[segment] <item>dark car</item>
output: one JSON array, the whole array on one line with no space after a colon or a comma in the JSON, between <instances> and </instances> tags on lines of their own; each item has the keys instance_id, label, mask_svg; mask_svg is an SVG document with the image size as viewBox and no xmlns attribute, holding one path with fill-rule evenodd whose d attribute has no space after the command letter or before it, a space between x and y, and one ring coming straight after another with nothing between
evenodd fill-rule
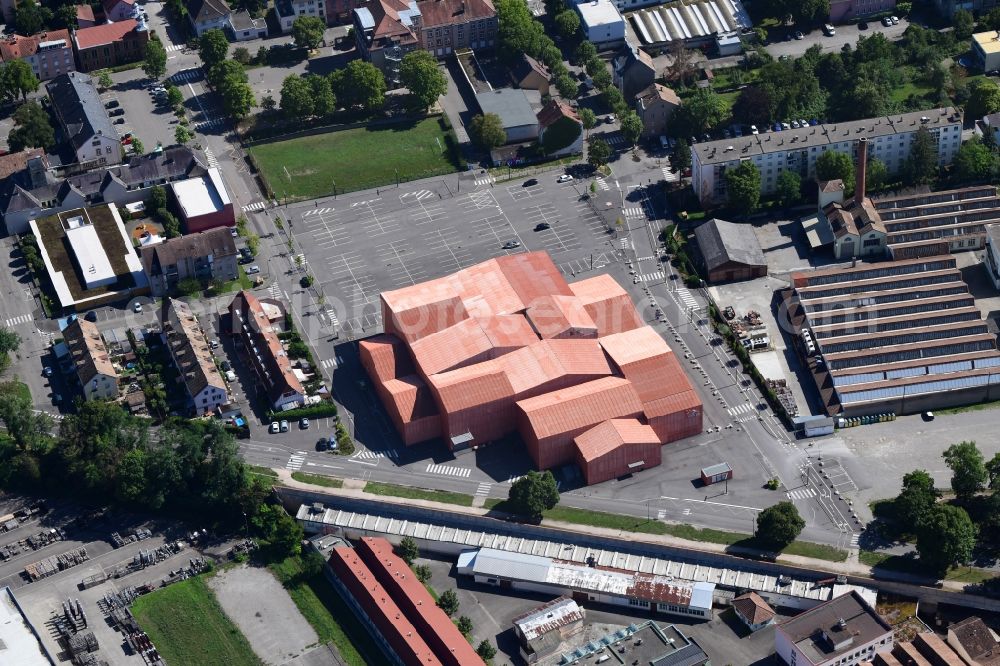
<instances>
[{"instance_id":1,"label":"dark car","mask_svg":"<svg viewBox=\"0 0 1000 666\"><path fill-rule=\"evenodd\" d=\"M105 108L109 109L113 109L119 107L120 104L118 100L111 100L105 104Z\"/></svg>"},{"instance_id":2,"label":"dark car","mask_svg":"<svg viewBox=\"0 0 1000 666\"><path fill-rule=\"evenodd\" d=\"M121 108L116 108L112 110L107 114L111 117L115 117L124 115L125 111Z\"/></svg>"},{"instance_id":3,"label":"dark car","mask_svg":"<svg viewBox=\"0 0 1000 666\"><path fill-rule=\"evenodd\" d=\"M522 187L529 187L537 185L538 183L537 179L533 178L526 180L522 185Z\"/></svg>"},{"instance_id":4,"label":"dark car","mask_svg":"<svg viewBox=\"0 0 1000 666\"><path fill-rule=\"evenodd\" d=\"M91 310L86 313L84 317L88 321L92 322L96 322L98 318L96 311Z\"/></svg>"},{"instance_id":5,"label":"dark car","mask_svg":"<svg viewBox=\"0 0 1000 666\"><path fill-rule=\"evenodd\" d=\"M538 224L534 227L534 231L538 232L539 231L546 230L551 228L550 224L546 222L542 222Z\"/></svg>"},{"instance_id":6,"label":"dark car","mask_svg":"<svg viewBox=\"0 0 1000 666\"><path fill-rule=\"evenodd\" d=\"M321 437L316 444L316 451L326 451L328 446L326 438Z\"/></svg>"},{"instance_id":7,"label":"dark car","mask_svg":"<svg viewBox=\"0 0 1000 666\"><path fill-rule=\"evenodd\" d=\"M869 26L868 26L867 22L863 21L862 21L858 23L858 29L861 30L867 30Z\"/></svg>"}]
</instances>

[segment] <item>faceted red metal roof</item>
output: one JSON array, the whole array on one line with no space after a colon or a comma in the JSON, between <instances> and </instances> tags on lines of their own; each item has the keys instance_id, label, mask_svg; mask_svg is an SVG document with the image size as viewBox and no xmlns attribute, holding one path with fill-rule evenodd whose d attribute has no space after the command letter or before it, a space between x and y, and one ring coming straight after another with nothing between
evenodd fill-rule
<instances>
[{"instance_id":1,"label":"faceted red metal roof","mask_svg":"<svg viewBox=\"0 0 1000 666\"><path fill-rule=\"evenodd\" d=\"M597 327L599 336L604 336L641 327L644 323L626 291L607 273L569 284L572 291L581 301Z\"/></svg>"},{"instance_id":2,"label":"faceted red metal roof","mask_svg":"<svg viewBox=\"0 0 1000 666\"><path fill-rule=\"evenodd\" d=\"M642 424L638 419L613 419L600 423L574 439L575 444L584 460L589 461L595 460L622 446L642 444L660 444L659 438L650 426Z\"/></svg>"},{"instance_id":3,"label":"faceted red metal roof","mask_svg":"<svg viewBox=\"0 0 1000 666\"><path fill-rule=\"evenodd\" d=\"M423 337L411 343L410 350L419 369L426 376L468 365L489 359L493 348L489 337L484 333L477 320L469 318L442 330Z\"/></svg>"},{"instance_id":4,"label":"faceted red metal roof","mask_svg":"<svg viewBox=\"0 0 1000 666\"><path fill-rule=\"evenodd\" d=\"M519 314L512 315L500 315L485 317L477 317L477 321L496 351L496 356L536 343L538 338L531 325L523 315Z\"/></svg>"},{"instance_id":5,"label":"faceted red metal roof","mask_svg":"<svg viewBox=\"0 0 1000 666\"><path fill-rule=\"evenodd\" d=\"M514 392L506 375L497 361L491 360L447 372L436 374L429 377L429 385L436 394L438 403L445 414L513 398Z\"/></svg>"},{"instance_id":6,"label":"faceted red metal roof","mask_svg":"<svg viewBox=\"0 0 1000 666\"><path fill-rule=\"evenodd\" d=\"M608 419L639 415L642 411L642 404L629 380L617 377L604 377L599 379L520 401L516 405L526 416L537 439L541 439L587 427Z\"/></svg>"},{"instance_id":7,"label":"faceted red metal roof","mask_svg":"<svg viewBox=\"0 0 1000 666\"><path fill-rule=\"evenodd\" d=\"M528 308L539 298L551 295L571 296L573 293L562 274L552 261L547 252L531 252L504 256L495 260L523 304Z\"/></svg>"},{"instance_id":8,"label":"faceted red metal roof","mask_svg":"<svg viewBox=\"0 0 1000 666\"><path fill-rule=\"evenodd\" d=\"M366 356L370 359L370 371L375 373L377 381L384 382L390 379L410 374L414 371L412 363L401 340L393 335L380 334L361 341L359 345L362 358Z\"/></svg>"},{"instance_id":9,"label":"faceted red metal roof","mask_svg":"<svg viewBox=\"0 0 1000 666\"><path fill-rule=\"evenodd\" d=\"M544 339L555 338L575 338L586 337L593 338L597 336L597 326L585 308L581 300L575 297L556 295L548 295L537 299L527 311L527 316L538 335Z\"/></svg>"},{"instance_id":10,"label":"faceted red metal roof","mask_svg":"<svg viewBox=\"0 0 1000 666\"><path fill-rule=\"evenodd\" d=\"M437 414L437 408L427 384L418 375L409 375L404 377L389 379L382 384L385 391L393 401L394 411L399 414L401 420L405 423Z\"/></svg>"},{"instance_id":11,"label":"faceted red metal roof","mask_svg":"<svg viewBox=\"0 0 1000 666\"><path fill-rule=\"evenodd\" d=\"M516 396L526 396L541 387L555 383L554 388L562 388L583 379L611 375L612 371L607 359L596 340L581 339L577 340L544 340L501 357L496 361L504 370Z\"/></svg>"},{"instance_id":12,"label":"faceted red metal roof","mask_svg":"<svg viewBox=\"0 0 1000 666\"><path fill-rule=\"evenodd\" d=\"M644 326L632 330L603 337L599 339L601 346L626 378L632 382L641 399L645 402L688 389L690 385L686 375L676 361L672 351L662 337L650 327Z\"/></svg>"}]
</instances>

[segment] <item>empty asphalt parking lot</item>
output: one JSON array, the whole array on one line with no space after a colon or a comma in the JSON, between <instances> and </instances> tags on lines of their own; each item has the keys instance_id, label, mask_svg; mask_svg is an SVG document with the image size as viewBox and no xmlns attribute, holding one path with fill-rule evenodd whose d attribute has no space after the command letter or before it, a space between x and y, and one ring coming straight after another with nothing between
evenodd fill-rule
<instances>
[{"instance_id":1,"label":"empty asphalt parking lot","mask_svg":"<svg viewBox=\"0 0 1000 666\"><path fill-rule=\"evenodd\" d=\"M502 183L476 182L470 178L427 181L377 191L374 196L370 191L290 208L286 214L292 226L296 251L302 253L326 300L326 317L335 318L338 328L355 338L379 325L379 293L443 276L496 256L536 250L546 250L568 278L608 265L613 259L613 238L584 197L589 180L558 184L554 173L531 179Z\"/></svg>"}]
</instances>

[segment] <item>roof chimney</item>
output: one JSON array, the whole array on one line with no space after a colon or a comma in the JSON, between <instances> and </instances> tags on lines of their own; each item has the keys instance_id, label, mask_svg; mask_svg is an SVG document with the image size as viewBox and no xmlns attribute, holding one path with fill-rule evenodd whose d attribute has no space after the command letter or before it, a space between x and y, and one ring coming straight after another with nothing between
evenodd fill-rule
<instances>
[{"instance_id":1,"label":"roof chimney","mask_svg":"<svg viewBox=\"0 0 1000 666\"><path fill-rule=\"evenodd\" d=\"M854 197L856 205L861 206L864 202L866 193L865 188L867 164L867 147L868 141L866 137L862 137L858 142L858 152L856 172L856 180Z\"/></svg>"}]
</instances>

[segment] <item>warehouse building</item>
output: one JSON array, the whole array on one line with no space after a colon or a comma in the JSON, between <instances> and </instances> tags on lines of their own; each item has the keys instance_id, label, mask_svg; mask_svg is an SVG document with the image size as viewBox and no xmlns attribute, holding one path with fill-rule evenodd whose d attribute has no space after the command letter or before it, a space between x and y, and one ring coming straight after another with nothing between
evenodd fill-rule
<instances>
[{"instance_id":1,"label":"warehouse building","mask_svg":"<svg viewBox=\"0 0 1000 666\"><path fill-rule=\"evenodd\" d=\"M590 602L644 609L656 612L708 620L712 618L712 608L715 584L706 582L688 583L666 576L647 574L621 569L583 565L548 557L484 548L463 553L458 557L457 574L473 577L477 583L495 586L511 590L559 594Z\"/></svg>"},{"instance_id":2,"label":"warehouse building","mask_svg":"<svg viewBox=\"0 0 1000 666\"><path fill-rule=\"evenodd\" d=\"M2 587L0 591L0 663L22 666L52 666L55 662L42 643L40 637L22 609L12 590L8 587Z\"/></svg>"},{"instance_id":3,"label":"warehouse building","mask_svg":"<svg viewBox=\"0 0 1000 666\"><path fill-rule=\"evenodd\" d=\"M587 40L591 41L599 49L615 48L623 45L625 41L625 21L612 0L589 0L576 4L576 9L580 16L581 28Z\"/></svg>"},{"instance_id":4,"label":"warehouse building","mask_svg":"<svg viewBox=\"0 0 1000 666\"><path fill-rule=\"evenodd\" d=\"M752 20L739 0L679 0L661 4L657 6L632 12L627 17L638 43L646 47L662 47L676 41L682 41L689 47L701 46L715 42L718 36L736 34L753 27ZM637 3L629 2L627 9L635 9ZM620 0L623 5L629 0Z\"/></svg>"},{"instance_id":5,"label":"warehouse building","mask_svg":"<svg viewBox=\"0 0 1000 666\"><path fill-rule=\"evenodd\" d=\"M401 558L394 554L388 541L380 538L366 538L359 541L354 549L345 542L334 543L329 553L328 564L333 575L330 579L335 588L370 632L390 664L397 666L482 666L483 662L447 615L437 606L427 590Z\"/></svg>"},{"instance_id":6,"label":"warehouse building","mask_svg":"<svg viewBox=\"0 0 1000 666\"><path fill-rule=\"evenodd\" d=\"M541 606L516 617L512 622L519 646L521 656L527 664L533 664L556 653L562 643L583 632L586 613L575 601L567 597L561 596Z\"/></svg>"},{"instance_id":7,"label":"warehouse building","mask_svg":"<svg viewBox=\"0 0 1000 666\"><path fill-rule=\"evenodd\" d=\"M565 666L569 664L604 663L615 666L627 664L636 666L640 664L654 666L712 666L709 657L695 640L687 636L675 625L658 626L655 621L649 620L632 624L575 646L570 643L565 651L554 657L540 662L540 666Z\"/></svg>"},{"instance_id":8,"label":"warehouse building","mask_svg":"<svg viewBox=\"0 0 1000 666\"><path fill-rule=\"evenodd\" d=\"M800 614L777 625L775 632L775 651L784 663L793 666L853 666L871 660L876 653L890 651L893 643L893 629L858 593L852 591Z\"/></svg>"},{"instance_id":9,"label":"warehouse building","mask_svg":"<svg viewBox=\"0 0 1000 666\"><path fill-rule=\"evenodd\" d=\"M360 342L360 358L400 436L407 445L442 437L453 450L482 445L518 431L539 470L577 462L592 484L660 464L659 445L701 432L702 406L681 365L663 338L643 323L626 292L607 275L568 284L546 253L537 252L500 257L462 270L452 275L381 294L385 333Z\"/></svg>"},{"instance_id":10,"label":"warehouse building","mask_svg":"<svg viewBox=\"0 0 1000 666\"><path fill-rule=\"evenodd\" d=\"M832 150L856 157L858 139L868 139L869 157L878 157L892 174L898 173L909 155L911 141L920 128L927 128L935 140L940 166L951 163L961 144L962 114L954 108L948 107L861 120L823 124L701 143L692 146L692 186L703 206L722 204L726 199L725 171L748 160L756 164L761 173L761 193L768 196L776 191L777 179L781 171L790 170L799 174L803 180L815 180L815 160L825 151Z\"/></svg>"},{"instance_id":11,"label":"warehouse building","mask_svg":"<svg viewBox=\"0 0 1000 666\"><path fill-rule=\"evenodd\" d=\"M991 333L952 256L932 257L792 273L792 288L784 293L785 305L793 332L807 331L816 351L806 358L829 414L853 417L889 412L906 414L1000 398L1000 354L997 350L995 335Z\"/></svg>"},{"instance_id":12,"label":"warehouse building","mask_svg":"<svg viewBox=\"0 0 1000 666\"><path fill-rule=\"evenodd\" d=\"M979 69L984 72L989 72L1000 69L1000 31L993 30L973 34L971 41L971 50L973 60Z\"/></svg>"},{"instance_id":13,"label":"warehouse building","mask_svg":"<svg viewBox=\"0 0 1000 666\"><path fill-rule=\"evenodd\" d=\"M708 282L725 282L744 281L766 276L768 269L764 254L752 226L748 224L737 224L719 219L712 219L697 227L694 232L698 250L697 256Z\"/></svg>"}]
</instances>

